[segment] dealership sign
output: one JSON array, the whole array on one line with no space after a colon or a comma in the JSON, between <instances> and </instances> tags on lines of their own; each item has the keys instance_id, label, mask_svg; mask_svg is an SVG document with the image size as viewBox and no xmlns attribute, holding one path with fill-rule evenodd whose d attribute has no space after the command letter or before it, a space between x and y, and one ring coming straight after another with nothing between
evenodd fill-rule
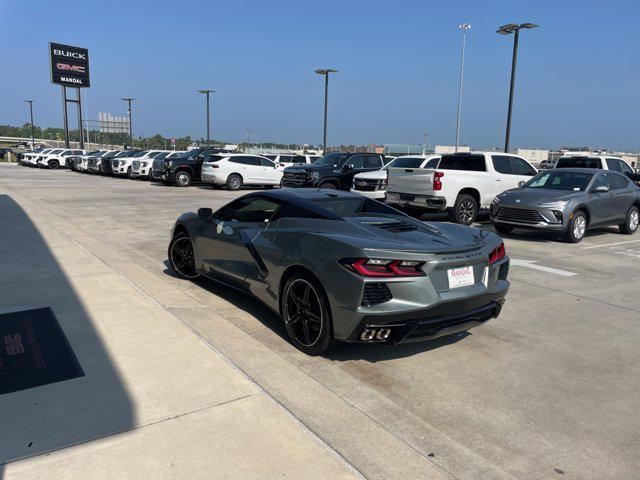
<instances>
[{"instance_id":1,"label":"dealership sign","mask_svg":"<svg viewBox=\"0 0 640 480\"><path fill-rule=\"evenodd\" d=\"M54 43L50 43L51 75L51 82L65 86L80 88L90 87L89 64L89 55L87 49L78 47Z\"/></svg>"}]
</instances>

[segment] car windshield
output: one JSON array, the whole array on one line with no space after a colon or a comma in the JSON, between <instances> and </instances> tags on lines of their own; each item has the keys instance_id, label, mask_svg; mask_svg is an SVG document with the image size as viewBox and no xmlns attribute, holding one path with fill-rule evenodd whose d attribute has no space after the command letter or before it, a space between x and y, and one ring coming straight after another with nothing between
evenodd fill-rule
<instances>
[{"instance_id":1,"label":"car windshield","mask_svg":"<svg viewBox=\"0 0 640 480\"><path fill-rule=\"evenodd\" d=\"M125 150L115 155L115 158L129 157L134 155L135 153L134 151L130 150Z\"/></svg>"},{"instance_id":2,"label":"car windshield","mask_svg":"<svg viewBox=\"0 0 640 480\"><path fill-rule=\"evenodd\" d=\"M330 153L326 155L314 163L314 165L324 167L341 167L345 162L347 157L347 153L334 152L336 153Z\"/></svg>"},{"instance_id":3,"label":"car windshield","mask_svg":"<svg viewBox=\"0 0 640 480\"><path fill-rule=\"evenodd\" d=\"M95 151L91 151L85 154L85 155L89 156L94 155L98 155L102 152L99 150L93 150Z\"/></svg>"},{"instance_id":4,"label":"car windshield","mask_svg":"<svg viewBox=\"0 0 640 480\"><path fill-rule=\"evenodd\" d=\"M384 167L385 169L392 168L420 168L420 166L424 161L426 159L419 157L405 157L403 158L397 158L389 163Z\"/></svg>"},{"instance_id":5,"label":"car windshield","mask_svg":"<svg viewBox=\"0 0 640 480\"><path fill-rule=\"evenodd\" d=\"M527 182L523 188L539 188L572 191L585 191L594 174L583 172L572 172L553 170L540 173Z\"/></svg>"},{"instance_id":6,"label":"car windshield","mask_svg":"<svg viewBox=\"0 0 640 480\"><path fill-rule=\"evenodd\" d=\"M150 151L143 151L145 150L138 152L133 155L130 156L133 158L138 158L146 156L149 152Z\"/></svg>"},{"instance_id":7,"label":"car windshield","mask_svg":"<svg viewBox=\"0 0 640 480\"><path fill-rule=\"evenodd\" d=\"M160 153L153 157L153 158L158 159L162 159L168 156L171 152L160 152Z\"/></svg>"},{"instance_id":8,"label":"car windshield","mask_svg":"<svg viewBox=\"0 0 640 480\"><path fill-rule=\"evenodd\" d=\"M196 150L190 150L181 153L171 158L176 159L188 159L197 155L198 151Z\"/></svg>"},{"instance_id":9,"label":"car windshield","mask_svg":"<svg viewBox=\"0 0 640 480\"><path fill-rule=\"evenodd\" d=\"M51 150L50 154L57 154L63 151L63 149L56 149L52 151Z\"/></svg>"}]
</instances>

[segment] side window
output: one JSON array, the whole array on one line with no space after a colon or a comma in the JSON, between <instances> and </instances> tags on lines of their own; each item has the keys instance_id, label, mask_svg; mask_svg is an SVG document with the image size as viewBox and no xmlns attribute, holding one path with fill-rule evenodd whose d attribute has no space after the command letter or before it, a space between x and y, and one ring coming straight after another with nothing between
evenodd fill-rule
<instances>
[{"instance_id":1,"label":"side window","mask_svg":"<svg viewBox=\"0 0 640 480\"><path fill-rule=\"evenodd\" d=\"M301 155L293 156L291 161L294 163L307 163L307 160L305 156Z\"/></svg>"},{"instance_id":2,"label":"side window","mask_svg":"<svg viewBox=\"0 0 640 480\"><path fill-rule=\"evenodd\" d=\"M362 169L363 167L363 155L354 155L347 160L347 163L353 166L354 169Z\"/></svg>"},{"instance_id":3,"label":"side window","mask_svg":"<svg viewBox=\"0 0 640 480\"><path fill-rule=\"evenodd\" d=\"M284 163L292 163L293 161L293 157L289 155L281 155L279 159L279 162Z\"/></svg>"},{"instance_id":4,"label":"side window","mask_svg":"<svg viewBox=\"0 0 640 480\"><path fill-rule=\"evenodd\" d=\"M509 156L499 155L492 155L492 160L494 168L497 172L504 174L513 174L512 167Z\"/></svg>"},{"instance_id":5,"label":"side window","mask_svg":"<svg viewBox=\"0 0 640 480\"><path fill-rule=\"evenodd\" d=\"M623 175L611 174L610 177L611 182L612 186L612 189L616 190L617 189L623 189L627 187L629 183L629 180Z\"/></svg>"},{"instance_id":6,"label":"side window","mask_svg":"<svg viewBox=\"0 0 640 480\"><path fill-rule=\"evenodd\" d=\"M275 164L271 161L265 158L260 158L258 159L261 165L261 166L275 168Z\"/></svg>"},{"instance_id":7,"label":"side window","mask_svg":"<svg viewBox=\"0 0 640 480\"><path fill-rule=\"evenodd\" d=\"M458 160L458 164L459 170L473 171L486 171L486 165L484 156L476 156L471 155L467 156L461 156Z\"/></svg>"},{"instance_id":8,"label":"side window","mask_svg":"<svg viewBox=\"0 0 640 480\"><path fill-rule=\"evenodd\" d=\"M617 172L621 172L621 168L617 159L609 158L607 158L606 161L607 166L609 170L615 171Z\"/></svg>"},{"instance_id":9,"label":"side window","mask_svg":"<svg viewBox=\"0 0 640 480\"><path fill-rule=\"evenodd\" d=\"M247 165L256 166L261 166L261 162L259 158L258 157L254 157L248 156L250 157L243 157L246 159L246 163Z\"/></svg>"},{"instance_id":10,"label":"side window","mask_svg":"<svg viewBox=\"0 0 640 480\"><path fill-rule=\"evenodd\" d=\"M382 159L379 156L375 155L369 155L364 158L363 168L381 168L383 165Z\"/></svg>"},{"instance_id":11,"label":"side window","mask_svg":"<svg viewBox=\"0 0 640 480\"><path fill-rule=\"evenodd\" d=\"M518 175L530 176L534 176L536 173L535 169L529 165L526 161L521 158L517 157L510 157L513 172Z\"/></svg>"},{"instance_id":12,"label":"side window","mask_svg":"<svg viewBox=\"0 0 640 480\"><path fill-rule=\"evenodd\" d=\"M605 186L609 188L611 188L609 182L608 175L606 174L599 174L594 181L593 185L592 186L591 191L595 191L598 187Z\"/></svg>"},{"instance_id":13,"label":"side window","mask_svg":"<svg viewBox=\"0 0 640 480\"><path fill-rule=\"evenodd\" d=\"M635 173L631 167L624 161L620 161L621 171L624 174L629 174L633 175Z\"/></svg>"},{"instance_id":14,"label":"side window","mask_svg":"<svg viewBox=\"0 0 640 480\"><path fill-rule=\"evenodd\" d=\"M214 218L222 221L231 222L235 221L249 223L263 223L269 221L280 205L277 201L269 198L255 196L257 197L242 198L224 207L221 211L217 212Z\"/></svg>"},{"instance_id":15,"label":"side window","mask_svg":"<svg viewBox=\"0 0 640 480\"><path fill-rule=\"evenodd\" d=\"M430 169L436 169L438 166L439 160L441 159L437 158L432 158L434 159L429 160L423 168Z\"/></svg>"}]
</instances>

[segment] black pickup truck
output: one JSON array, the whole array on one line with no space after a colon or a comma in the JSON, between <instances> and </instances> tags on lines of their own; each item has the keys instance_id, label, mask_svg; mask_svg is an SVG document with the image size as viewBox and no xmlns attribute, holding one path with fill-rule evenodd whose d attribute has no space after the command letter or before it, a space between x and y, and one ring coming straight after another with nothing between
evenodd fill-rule
<instances>
[{"instance_id":1,"label":"black pickup truck","mask_svg":"<svg viewBox=\"0 0 640 480\"><path fill-rule=\"evenodd\" d=\"M211 147L197 147L170 158L158 159L153 162L151 178L154 181L159 181L167 185L172 184L181 187L186 187L195 182L201 182L201 171L203 162L212 154L222 153L227 152L219 148Z\"/></svg>"},{"instance_id":2,"label":"black pickup truck","mask_svg":"<svg viewBox=\"0 0 640 480\"><path fill-rule=\"evenodd\" d=\"M354 176L359 173L378 170L385 165L384 155L372 153L357 153L335 152L326 155L312 164L307 165L295 166L285 168L281 182L281 186L286 187L317 188L328 188L346 190L351 189Z\"/></svg>"}]
</instances>

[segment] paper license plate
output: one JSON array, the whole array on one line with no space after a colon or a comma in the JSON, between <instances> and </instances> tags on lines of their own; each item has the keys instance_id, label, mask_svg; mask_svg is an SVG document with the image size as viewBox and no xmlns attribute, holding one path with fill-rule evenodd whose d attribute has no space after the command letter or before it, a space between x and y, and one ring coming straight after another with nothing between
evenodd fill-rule
<instances>
[{"instance_id":1,"label":"paper license plate","mask_svg":"<svg viewBox=\"0 0 640 480\"><path fill-rule=\"evenodd\" d=\"M450 289L457 288L474 285L475 282L474 277L473 266L466 266L457 268L449 269L447 271L449 286Z\"/></svg>"}]
</instances>

